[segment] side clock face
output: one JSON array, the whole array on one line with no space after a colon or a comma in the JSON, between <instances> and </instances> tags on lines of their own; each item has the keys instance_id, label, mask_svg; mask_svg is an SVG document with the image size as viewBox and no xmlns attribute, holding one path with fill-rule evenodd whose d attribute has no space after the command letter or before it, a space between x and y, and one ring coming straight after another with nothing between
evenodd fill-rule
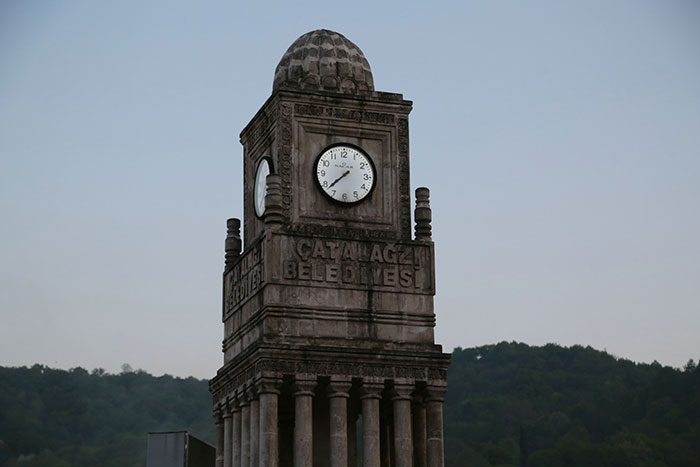
<instances>
[{"instance_id":1,"label":"side clock face","mask_svg":"<svg viewBox=\"0 0 700 467\"><path fill-rule=\"evenodd\" d=\"M254 202L255 212L258 217L262 217L265 211L265 198L267 191L266 177L271 173L271 168L269 159L265 157L260 160L257 167L254 184Z\"/></svg>"},{"instance_id":2,"label":"side clock face","mask_svg":"<svg viewBox=\"0 0 700 467\"><path fill-rule=\"evenodd\" d=\"M358 203L366 198L374 188L376 181L376 172L372 161L368 155L359 148L348 144L337 144L324 149L316 160L315 169L316 182L324 194L334 200L348 205Z\"/></svg>"}]
</instances>

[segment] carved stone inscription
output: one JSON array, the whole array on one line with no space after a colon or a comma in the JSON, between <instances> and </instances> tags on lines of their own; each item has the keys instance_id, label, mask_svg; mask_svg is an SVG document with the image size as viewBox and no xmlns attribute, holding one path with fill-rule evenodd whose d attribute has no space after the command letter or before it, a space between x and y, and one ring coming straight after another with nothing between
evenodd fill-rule
<instances>
[{"instance_id":1,"label":"carved stone inscription","mask_svg":"<svg viewBox=\"0 0 700 467\"><path fill-rule=\"evenodd\" d=\"M282 279L315 285L328 286L346 285L352 287L390 289L412 293L433 293L432 268L432 255L429 246L394 242L376 242L300 237L281 237L283 257L281 265Z\"/></svg>"},{"instance_id":2,"label":"carved stone inscription","mask_svg":"<svg viewBox=\"0 0 700 467\"><path fill-rule=\"evenodd\" d=\"M258 243L251 246L240 259L224 276L224 295L223 318L226 319L234 309L260 289L264 282L264 257L263 248L264 242L260 241Z\"/></svg>"}]
</instances>

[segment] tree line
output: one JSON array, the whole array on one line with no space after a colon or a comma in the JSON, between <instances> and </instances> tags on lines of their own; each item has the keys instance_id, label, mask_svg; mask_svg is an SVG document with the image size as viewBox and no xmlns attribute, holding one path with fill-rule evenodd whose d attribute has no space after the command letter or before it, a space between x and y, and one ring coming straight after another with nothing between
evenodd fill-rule
<instances>
[{"instance_id":1,"label":"tree line","mask_svg":"<svg viewBox=\"0 0 700 467\"><path fill-rule=\"evenodd\" d=\"M657 364L637 364L588 347L575 346L567 348L552 344L541 347L506 342L468 349L457 348L453 353L444 410L446 467L591 467L665 467L700 466L700 369L692 359L682 370ZM100 369L89 372L79 367L66 371L38 365L19 368L0 367L0 467L145 466L146 432L184 430L213 445L215 437L207 380L157 376L125 366L120 374L110 374Z\"/></svg>"}]
</instances>

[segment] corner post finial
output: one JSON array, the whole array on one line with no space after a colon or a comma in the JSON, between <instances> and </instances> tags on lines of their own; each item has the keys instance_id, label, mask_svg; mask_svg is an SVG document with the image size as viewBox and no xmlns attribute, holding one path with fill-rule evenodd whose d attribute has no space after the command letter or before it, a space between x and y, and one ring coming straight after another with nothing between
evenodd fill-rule
<instances>
[{"instance_id":1,"label":"corner post finial","mask_svg":"<svg viewBox=\"0 0 700 467\"><path fill-rule=\"evenodd\" d=\"M273 229L277 229L283 224L284 220L281 185L281 176L278 174L269 174L266 179L267 187L267 192L265 198L265 208L264 221L266 226L269 226Z\"/></svg>"},{"instance_id":2,"label":"corner post finial","mask_svg":"<svg viewBox=\"0 0 700 467\"><path fill-rule=\"evenodd\" d=\"M415 222L415 239L421 241L432 241L432 229L431 225L432 217L432 212L429 199L430 193L429 189L425 187L420 187L415 190L416 206L414 214Z\"/></svg>"},{"instance_id":3,"label":"corner post finial","mask_svg":"<svg viewBox=\"0 0 700 467\"><path fill-rule=\"evenodd\" d=\"M240 254L241 253L242 243L240 231L241 223L240 219L236 218L231 218L227 220L227 235L225 241L225 271L228 271Z\"/></svg>"}]
</instances>

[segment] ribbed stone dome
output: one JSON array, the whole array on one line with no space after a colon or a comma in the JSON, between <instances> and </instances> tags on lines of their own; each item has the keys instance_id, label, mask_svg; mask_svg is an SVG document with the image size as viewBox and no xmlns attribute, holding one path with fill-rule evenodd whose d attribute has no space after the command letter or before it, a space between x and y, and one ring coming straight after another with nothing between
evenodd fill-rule
<instances>
[{"instance_id":1,"label":"ribbed stone dome","mask_svg":"<svg viewBox=\"0 0 700 467\"><path fill-rule=\"evenodd\" d=\"M290 46L280 61L275 71L273 86L273 91L280 89L295 89L333 91L349 94L361 94L374 91L373 79L369 63L360 49L356 45L339 33L330 30L320 29L302 35Z\"/></svg>"}]
</instances>

